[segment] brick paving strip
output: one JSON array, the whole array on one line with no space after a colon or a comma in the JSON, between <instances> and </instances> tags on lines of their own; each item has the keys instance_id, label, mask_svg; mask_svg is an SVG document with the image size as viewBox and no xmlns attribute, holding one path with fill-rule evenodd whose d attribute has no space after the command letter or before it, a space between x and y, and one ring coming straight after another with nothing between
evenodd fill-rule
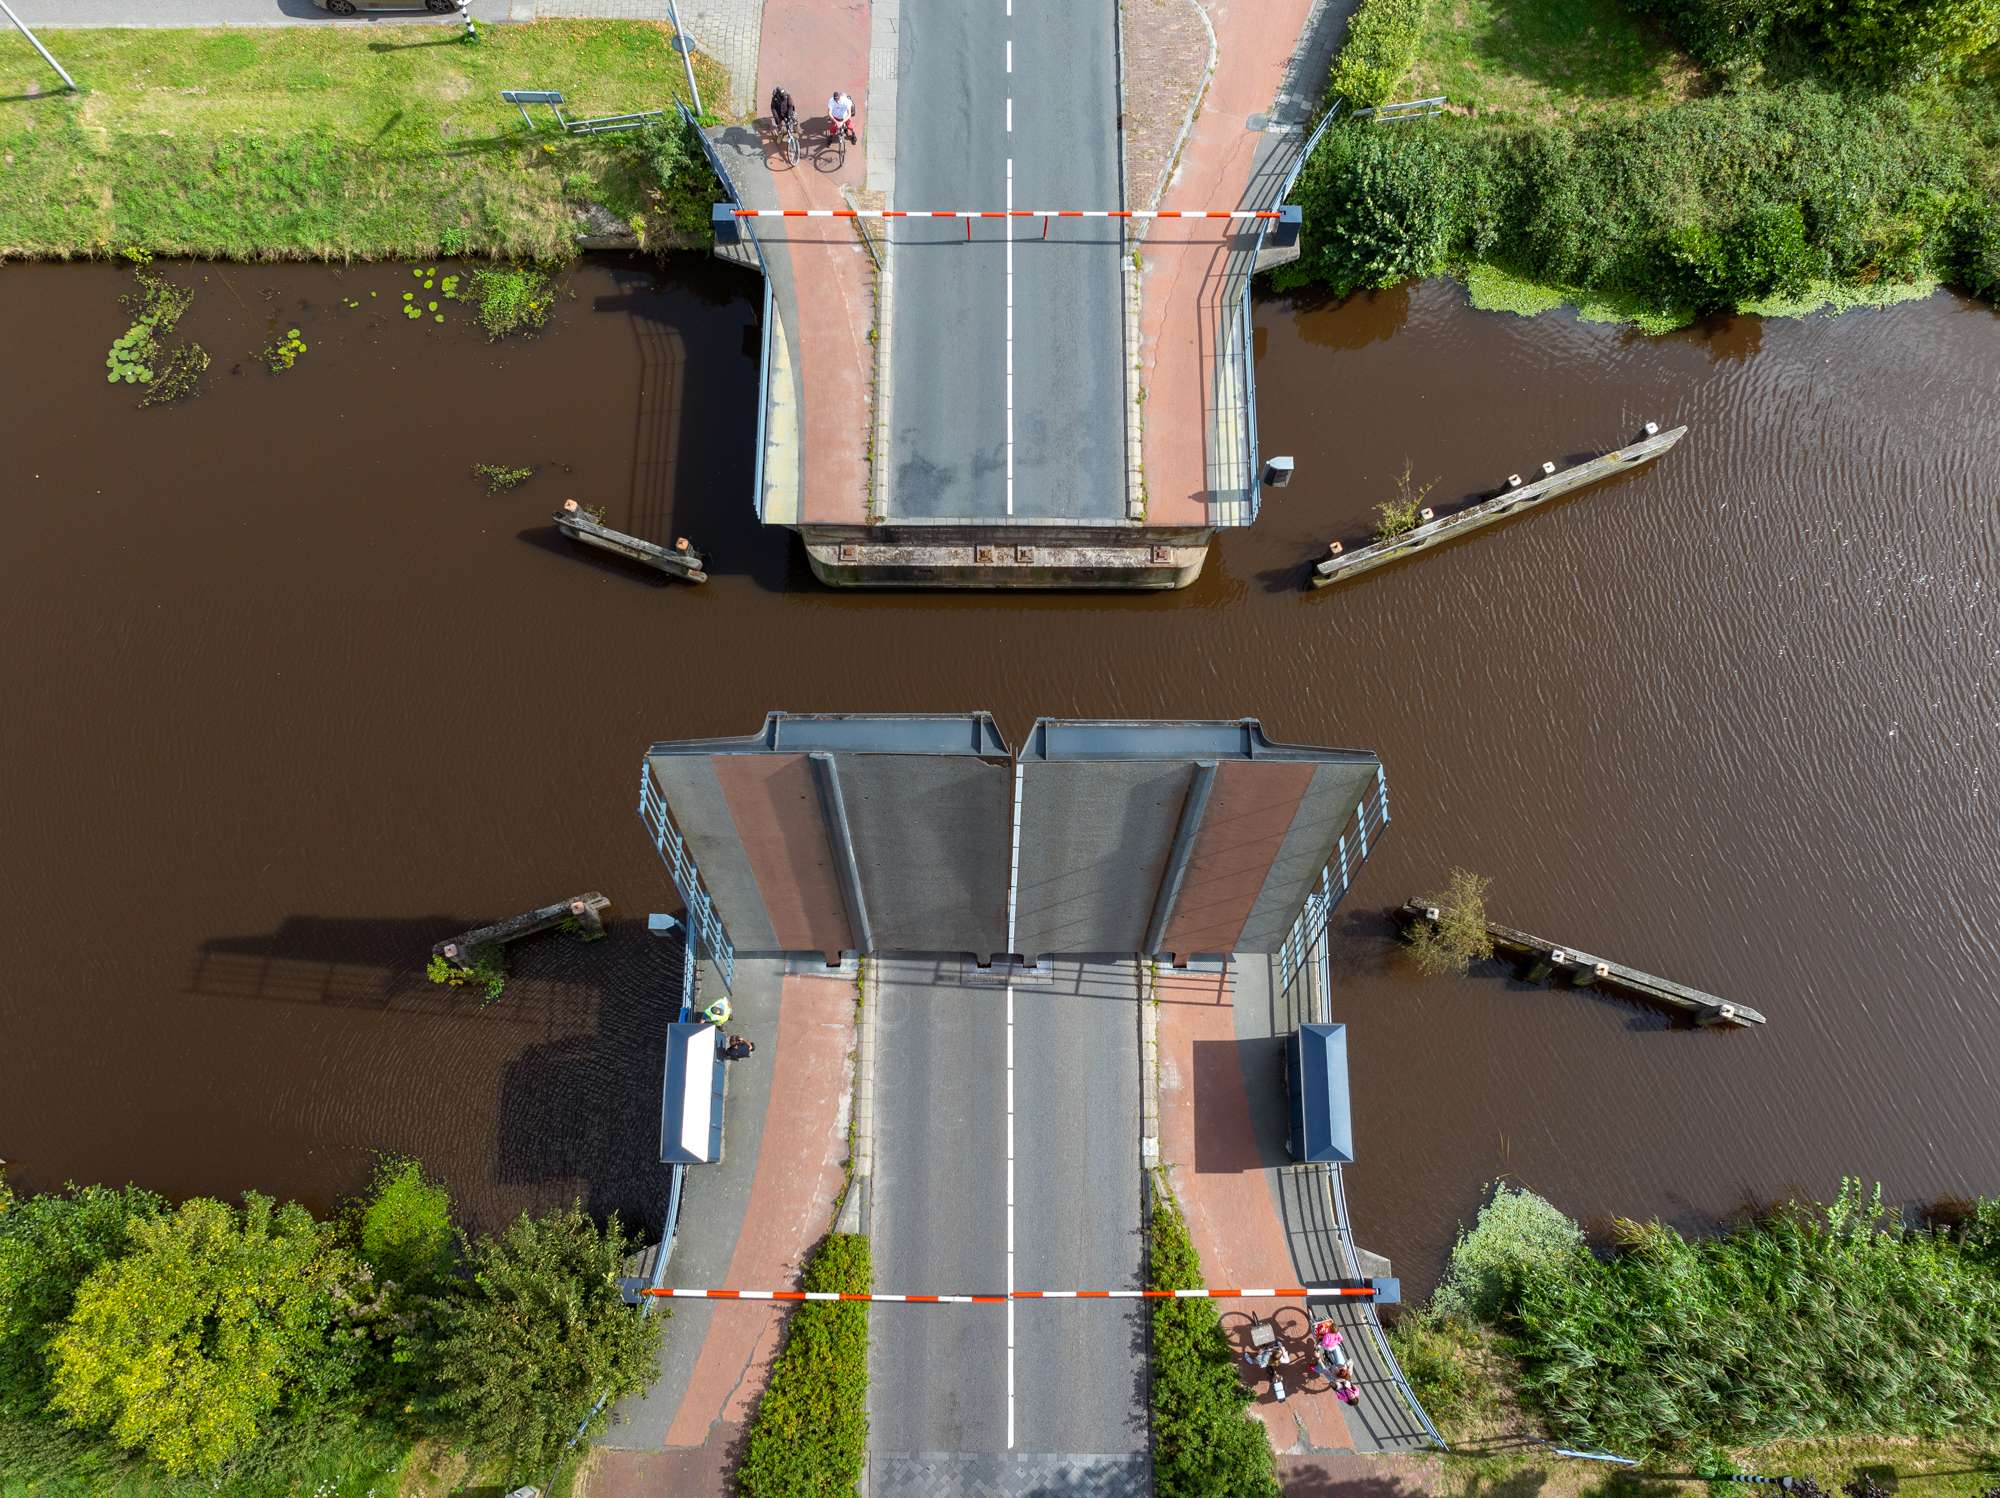
<instances>
[{"instance_id":1,"label":"brick paving strip","mask_svg":"<svg viewBox=\"0 0 2000 1498\"><path fill-rule=\"evenodd\" d=\"M1122 107L1125 120L1126 208L1151 209L1157 205L1209 79L1215 56L1213 32L1196 0L1122 0L1125 83ZM1144 232L1143 225L1136 225L1134 238Z\"/></svg>"}]
</instances>

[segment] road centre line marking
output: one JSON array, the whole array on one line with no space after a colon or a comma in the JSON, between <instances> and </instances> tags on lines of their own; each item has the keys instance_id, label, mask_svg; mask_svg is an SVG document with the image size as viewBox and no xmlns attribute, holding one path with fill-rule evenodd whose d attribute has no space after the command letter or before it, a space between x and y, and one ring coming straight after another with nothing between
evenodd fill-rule
<instances>
[{"instance_id":1,"label":"road centre line marking","mask_svg":"<svg viewBox=\"0 0 2000 1498\"><path fill-rule=\"evenodd\" d=\"M1011 37L1005 42L1006 70L1011 75L1013 70L1012 61L1012 50Z\"/></svg>"},{"instance_id":2,"label":"road centre line marking","mask_svg":"<svg viewBox=\"0 0 2000 1498\"><path fill-rule=\"evenodd\" d=\"M644 1287L633 1293L663 1298L747 1300L777 1302L849 1302L994 1305L1030 1299L1285 1299L1316 1301L1360 1299L1375 1300L1379 1293L1372 1278L1317 1286L1209 1287L1186 1289L1152 1289L1148 1288L1015 1290L1005 1293L913 1293L762 1290L728 1288Z\"/></svg>"},{"instance_id":3,"label":"road centre line marking","mask_svg":"<svg viewBox=\"0 0 2000 1498\"><path fill-rule=\"evenodd\" d=\"M1006 132L1012 133L1012 102L1011 95L1006 98Z\"/></svg>"},{"instance_id":4,"label":"road centre line marking","mask_svg":"<svg viewBox=\"0 0 2000 1498\"><path fill-rule=\"evenodd\" d=\"M1005 455L1006 459L1005 487L1006 513L1010 518L1014 512L1014 447L1013 284L1014 237L1009 224L1005 252L1005 283L1006 311L1005 315L1006 405ZM1013 190L1013 162L1011 157L1007 159L1006 180L1007 215L1012 216Z\"/></svg>"},{"instance_id":5,"label":"road centre line marking","mask_svg":"<svg viewBox=\"0 0 2000 1498\"><path fill-rule=\"evenodd\" d=\"M1006 1129L1007 1188L1006 1211L1007 1235L1006 1258L1006 1280L1009 1297L1007 1304L1007 1445L1010 1450L1015 1446L1015 1317L1012 1293L1015 1286L1014 1125L1013 1083L1014 1061L1014 988L1010 981L1007 987L1006 1035L1006 1086L1007 1106Z\"/></svg>"}]
</instances>

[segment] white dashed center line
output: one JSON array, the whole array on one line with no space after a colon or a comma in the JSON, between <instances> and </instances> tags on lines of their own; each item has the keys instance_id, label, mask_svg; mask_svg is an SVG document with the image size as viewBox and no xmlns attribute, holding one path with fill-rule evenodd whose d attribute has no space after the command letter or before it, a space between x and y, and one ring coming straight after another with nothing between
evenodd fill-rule
<instances>
[{"instance_id":1,"label":"white dashed center line","mask_svg":"<svg viewBox=\"0 0 2000 1498\"><path fill-rule=\"evenodd\" d=\"M1002 221L1006 235L1005 258L1005 352L1006 366L1005 489L1006 515L1012 517L1014 509L1014 307L1012 210L1013 206L1013 160L1007 159L1006 194L1005 206L1009 215ZM1011 100L1009 113L1011 129Z\"/></svg>"},{"instance_id":2,"label":"white dashed center line","mask_svg":"<svg viewBox=\"0 0 2000 1498\"><path fill-rule=\"evenodd\" d=\"M1011 982L1007 986L1006 1043L1006 1218L1007 1222L1006 1275L1009 1298L1007 1302L1007 1446L1011 1451L1015 1444L1015 1303L1011 1296L1015 1288L1014 1089L1014 992Z\"/></svg>"}]
</instances>

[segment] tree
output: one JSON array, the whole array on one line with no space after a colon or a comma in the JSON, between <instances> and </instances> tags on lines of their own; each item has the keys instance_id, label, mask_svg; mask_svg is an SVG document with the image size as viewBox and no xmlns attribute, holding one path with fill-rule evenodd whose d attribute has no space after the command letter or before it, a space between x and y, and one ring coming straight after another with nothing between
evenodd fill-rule
<instances>
[{"instance_id":1,"label":"tree","mask_svg":"<svg viewBox=\"0 0 2000 1498\"><path fill-rule=\"evenodd\" d=\"M1823 33L1835 63L1845 74L1882 86L1896 86L1935 77L2000 44L2000 0L1826 0L1821 9Z\"/></svg>"},{"instance_id":2,"label":"tree","mask_svg":"<svg viewBox=\"0 0 2000 1498\"><path fill-rule=\"evenodd\" d=\"M1445 893L1425 896L1419 903L1440 911L1435 924L1421 919L1412 925L1406 935L1419 969L1429 976L1464 974L1472 961L1491 957L1493 948L1487 930L1483 896L1491 881L1460 868L1452 868Z\"/></svg>"},{"instance_id":3,"label":"tree","mask_svg":"<svg viewBox=\"0 0 2000 1498\"><path fill-rule=\"evenodd\" d=\"M303 1207L247 1192L240 1209L212 1199L193 1198L169 1215L129 1222L130 1251L96 1269L78 1290L70 1317L53 1342L54 1405L77 1426L105 1428L120 1445L146 1452L173 1476L212 1472L255 1442L281 1406L293 1401L308 1402L337 1393L352 1376L354 1357L332 1339L336 1326L335 1292L356 1266Z\"/></svg>"},{"instance_id":4,"label":"tree","mask_svg":"<svg viewBox=\"0 0 2000 1498\"><path fill-rule=\"evenodd\" d=\"M442 1185L427 1178L419 1160L385 1156L379 1159L368 1197L361 1206L358 1234L361 1254L380 1279L409 1290L433 1285L450 1267L454 1245L449 1194Z\"/></svg>"},{"instance_id":5,"label":"tree","mask_svg":"<svg viewBox=\"0 0 2000 1498\"><path fill-rule=\"evenodd\" d=\"M126 1253L131 1223L158 1216L165 1208L164 1199L135 1187L70 1186L61 1193L24 1198L0 1197L0 1411L25 1414L42 1410L48 1397L50 1343L71 1310L78 1289L98 1267Z\"/></svg>"},{"instance_id":6,"label":"tree","mask_svg":"<svg viewBox=\"0 0 2000 1498\"><path fill-rule=\"evenodd\" d=\"M467 1254L472 1280L431 1298L428 1324L408 1337L405 1353L419 1369L426 1388L420 1402L440 1431L483 1458L504 1463L512 1477L544 1476L580 1425L602 1429L610 1401L645 1388L654 1375L660 1323L626 1306L616 1283L629 1244L615 1217L602 1231L574 1205L540 1218L521 1216L497 1238L480 1239Z\"/></svg>"}]
</instances>

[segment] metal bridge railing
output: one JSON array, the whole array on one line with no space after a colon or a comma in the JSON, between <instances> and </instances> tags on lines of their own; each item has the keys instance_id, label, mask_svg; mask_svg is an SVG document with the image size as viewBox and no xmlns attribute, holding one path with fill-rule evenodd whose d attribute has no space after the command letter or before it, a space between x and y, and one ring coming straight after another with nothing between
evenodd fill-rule
<instances>
[{"instance_id":1,"label":"metal bridge railing","mask_svg":"<svg viewBox=\"0 0 2000 1498\"><path fill-rule=\"evenodd\" d=\"M1400 1394L1430 1440L1442 1451L1450 1449L1417 1398L1393 1353L1382 1329L1373 1301L1361 1301L1354 1307L1383 1366L1388 1369ZM1325 1167L1329 1198L1344 1275L1351 1278L1360 1278L1346 1206L1341 1166Z\"/></svg>"},{"instance_id":2,"label":"metal bridge railing","mask_svg":"<svg viewBox=\"0 0 2000 1498\"><path fill-rule=\"evenodd\" d=\"M653 835L654 844L686 909L685 922L689 932L682 990L688 993L688 976L704 954L714 961L722 976L725 988L733 990L734 970L733 946L682 838L671 817L666 802L654 786L649 767L642 762L639 812Z\"/></svg>"},{"instance_id":3,"label":"metal bridge railing","mask_svg":"<svg viewBox=\"0 0 2000 1498\"><path fill-rule=\"evenodd\" d=\"M775 311L769 265L765 258L753 221L746 221L746 238L755 254L764 281L761 335L758 425L753 483L753 502L759 523L766 517L764 469L766 436L771 397L770 374ZM685 103L676 103L683 121L694 128L712 170L730 203L739 208L745 206L727 167L694 114Z\"/></svg>"},{"instance_id":4,"label":"metal bridge railing","mask_svg":"<svg viewBox=\"0 0 2000 1498\"><path fill-rule=\"evenodd\" d=\"M1319 887L1311 891L1278 952L1280 989L1288 989L1310 959L1325 963L1325 939L1331 915L1349 889L1369 851L1370 840L1378 838L1390 820L1385 771L1379 764L1374 785L1357 804L1354 819L1337 839L1335 855L1323 871ZM1315 1016L1316 1022L1327 1022L1324 1016ZM1321 990L1325 994L1329 985L1323 982Z\"/></svg>"}]
</instances>

